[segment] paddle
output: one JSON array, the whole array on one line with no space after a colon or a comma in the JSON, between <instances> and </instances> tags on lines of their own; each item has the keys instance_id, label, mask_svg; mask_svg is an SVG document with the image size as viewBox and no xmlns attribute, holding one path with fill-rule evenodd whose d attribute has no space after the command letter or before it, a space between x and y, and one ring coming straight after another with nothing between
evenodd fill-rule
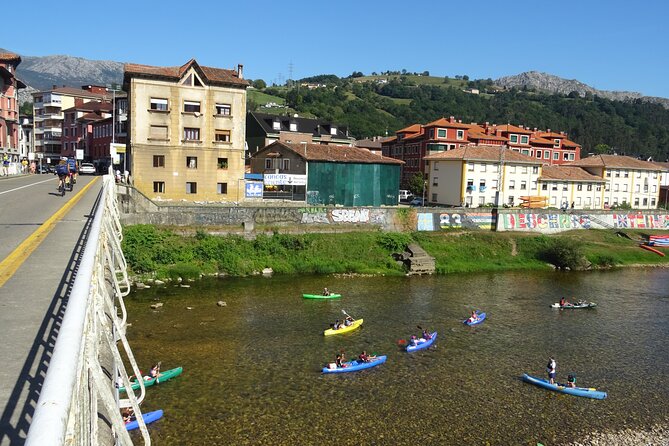
<instances>
[{"instance_id":1,"label":"paddle","mask_svg":"<svg viewBox=\"0 0 669 446\"><path fill-rule=\"evenodd\" d=\"M342 309L343 310L341 310L344 315L349 317L354 320L356 320L350 316L346 311Z\"/></svg>"}]
</instances>

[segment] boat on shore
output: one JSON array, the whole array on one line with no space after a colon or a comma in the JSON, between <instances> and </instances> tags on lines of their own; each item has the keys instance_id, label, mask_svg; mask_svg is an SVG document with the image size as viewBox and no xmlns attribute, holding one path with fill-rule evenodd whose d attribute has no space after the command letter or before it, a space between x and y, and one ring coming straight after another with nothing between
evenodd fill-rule
<instances>
[{"instance_id":1,"label":"boat on shore","mask_svg":"<svg viewBox=\"0 0 669 446\"><path fill-rule=\"evenodd\" d=\"M523 381L527 382L546 389L575 396L577 396L595 399L605 399L607 396L607 392L599 391L594 388L571 387L559 383L551 384L548 379L535 377L524 373L523 377Z\"/></svg>"}]
</instances>

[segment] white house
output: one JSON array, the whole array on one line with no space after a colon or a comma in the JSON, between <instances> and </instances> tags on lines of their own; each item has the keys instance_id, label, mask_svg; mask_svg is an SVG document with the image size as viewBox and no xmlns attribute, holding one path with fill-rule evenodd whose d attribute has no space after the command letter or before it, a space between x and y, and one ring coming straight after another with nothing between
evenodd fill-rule
<instances>
[{"instance_id":1,"label":"white house","mask_svg":"<svg viewBox=\"0 0 669 446\"><path fill-rule=\"evenodd\" d=\"M557 166L544 166L539 181L539 195L546 198L545 204L550 207L570 207L576 209L601 209L603 201L602 191L606 182L603 178L594 175L579 167L569 167Z\"/></svg>"},{"instance_id":2,"label":"white house","mask_svg":"<svg viewBox=\"0 0 669 446\"><path fill-rule=\"evenodd\" d=\"M481 146L466 146L443 152L436 153L426 157L428 175L427 194L429 202L443 205L477 207L488 205L519 205L524 197L538 195L538 180L541 175L542 161L522 154L502 146Z\"/></svg>"}]
</instances>

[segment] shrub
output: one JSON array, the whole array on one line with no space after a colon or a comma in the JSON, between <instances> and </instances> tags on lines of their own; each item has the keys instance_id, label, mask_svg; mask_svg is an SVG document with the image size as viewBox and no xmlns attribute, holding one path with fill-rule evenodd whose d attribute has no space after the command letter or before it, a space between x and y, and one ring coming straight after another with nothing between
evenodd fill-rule
<instances>
[{"instance_id":1,"label":"shrub","mask_svg":"<svg viewBox=\"0 0 669 446\"><path fill-rule=\"evenodd\" d=\"M583 252L577 240L562 238L556 238L551 240L550 243L542 250L538 251L538 258L554 265L559 268L579 269L584 263L584 259Z\"/></svg>"},{"instance_id":2,"label":"shrub","mask_svg":"<svg viewBox=\"0 0 669 446\"><path fill-rule=\"evenodd\" d=\"M377 243L383 248L390 252L399 252L404 251L412 240L411 236L407 234L401 233L385 232L378 235L377 239Z\"/></svg>"},{"instance_id":3,"label":"shrub","mask_svg":"<svg viewBox=\"0 0 669 446\"><path fill-rule=\"evenodd\" d=\"M183 279L196 279L200 277L201 272L200 268L194 265L190 264L179 263L171 266L168 266L165 270L166 276L174 280L180 277Z\"/></svg>"}]
</instances>

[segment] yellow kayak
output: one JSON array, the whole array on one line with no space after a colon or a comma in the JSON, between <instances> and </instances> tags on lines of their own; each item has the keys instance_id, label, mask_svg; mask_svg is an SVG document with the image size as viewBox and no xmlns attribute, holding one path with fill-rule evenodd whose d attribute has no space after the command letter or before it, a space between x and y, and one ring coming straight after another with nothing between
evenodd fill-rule
<instances>
[{"instance_id":1,"label":"yellow kayak","mask_svg":"<svg viewBox=\"0 0 669 446\"><path fill-rule=\"evenodd\" d=\"M335 330L331 328L324 331L324 335L326 336L340 334L350 332L358 328L363 323L363 319L357 319L352 322L350 326L344 326L339 329Z\"/></svg>"}]
</instances>

